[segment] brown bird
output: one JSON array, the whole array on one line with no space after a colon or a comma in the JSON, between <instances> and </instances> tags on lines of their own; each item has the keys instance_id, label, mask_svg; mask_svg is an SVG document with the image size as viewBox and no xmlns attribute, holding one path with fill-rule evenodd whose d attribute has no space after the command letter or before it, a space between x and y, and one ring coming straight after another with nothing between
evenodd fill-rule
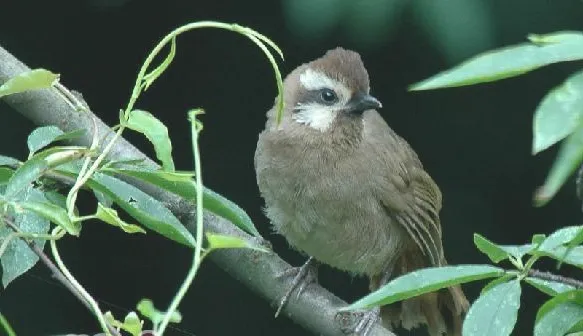
<instances>
[{"instance_id":1,"label":"brown bird","mask_svg":"<svg viewBox=\"0 0 583 336\"><path fill-rule=\"evenodd\" d=\"M368 74L358 53L340 48L328 52L322 57L298 67L285 78L283 95L285 106L284 116L279 126L275 124L275 107L269 111L265 130L260 134L255 155L255 166L259 189L266 203L265 212L277 232L283 235L292 247L309 255L318 261L353 274L362 274L370 277L370 290L375 290L397 276L425 267L446 265L442 243L442 233L439 216L442 198L439 188L424 169L418 157L408 143L391 129L374 108L381 108L381 103L370 94ZM408 330L426 323L430 335L461 335L462 318L468 307L468 302L460 287L456 286L383 307L381 315L384 325L390 328L398 325ZM375 309L365 315L355 329L355 333L366 334L379 317L379 309Z\"/></svg>"}]
</instances>

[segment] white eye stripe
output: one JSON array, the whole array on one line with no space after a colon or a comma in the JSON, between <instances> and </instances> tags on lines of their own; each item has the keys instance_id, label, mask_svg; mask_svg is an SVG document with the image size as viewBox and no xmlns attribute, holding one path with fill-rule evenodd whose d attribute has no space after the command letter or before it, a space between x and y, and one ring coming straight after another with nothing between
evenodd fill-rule
<instances>
[{"instance_id":1,"label":"white eye stripe","mask_svg":"<svg viewBox=\"0 0 583 336\"><path fill-rule=\"evenodd\" d=\"M303 87L308 90L316 90L326 88L333 88L338 87L343 85L335 80L327 76L321 72L312 70L308 68L307 70L300 75L300 81Z\"/></svg>"}]
</instances>

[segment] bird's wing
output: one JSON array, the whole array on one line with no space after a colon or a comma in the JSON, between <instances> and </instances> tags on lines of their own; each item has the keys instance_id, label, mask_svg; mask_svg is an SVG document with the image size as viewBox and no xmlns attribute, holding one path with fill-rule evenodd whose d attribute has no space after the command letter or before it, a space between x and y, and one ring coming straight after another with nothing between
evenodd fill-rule
<instances>
[{"instance_id":1,"label":"bird's wing","mask_svg":"<svg viewBox=\"0 0 583 336\"><path fill-rule=\"evenodd\" d=\"M439 266L444 262L443 253L441 227L439 217L442 200L441 192L433 180L425 171L416 154L406 141L396 134L379 116L370 116L371 128L368 134L383 134L370 141L375 150L377 159L381 158L381 179L377 184L379 200L391 218L408 234L419 249L427 258L431 265Z\"/></svg>"}]
</instances>

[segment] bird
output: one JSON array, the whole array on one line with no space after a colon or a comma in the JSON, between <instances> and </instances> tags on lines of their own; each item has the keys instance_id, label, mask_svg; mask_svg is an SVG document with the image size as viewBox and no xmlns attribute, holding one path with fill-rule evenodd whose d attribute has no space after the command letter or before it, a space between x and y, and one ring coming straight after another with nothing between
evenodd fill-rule
<instances>
[{"instance_id":1,"label":"bird","mask_svg":"<svg viewBox=\"0 0 583 336\"><path fill-rule=\"evenodd\" d=\"M284 112L279 123L276 119L277 104L267 112L266 128L259 134L254 160L257 183L265 204L264 211L275 232L284 236L291 247L311 257L297 273L303 275L312 260L355 275L363 275L369 278L369 289L374 291L396 277L419 269L446 265L442 242L442 230L439 215L442 203L442 192L424 168L417 154L405 140L394 132L376 110L382 107L381 102L370 94L369 75L358 52L338 47L327 52L322 57L299 66L285 77L283 89ZM366 335L380 318L387 328L401 327L408 330L426 325L429 335L461 335L461 325L469 304L461 288L454 286L372 310L365 314L354 330L355 334Z\"/></svg>"}]
</instances>

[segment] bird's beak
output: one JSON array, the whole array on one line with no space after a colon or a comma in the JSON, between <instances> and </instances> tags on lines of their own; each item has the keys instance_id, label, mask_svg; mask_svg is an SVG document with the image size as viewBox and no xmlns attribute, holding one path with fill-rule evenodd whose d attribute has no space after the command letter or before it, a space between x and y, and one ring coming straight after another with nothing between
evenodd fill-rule
<instances>
[{"instance_id":1,"label":"bird's beak","mask_svg":"<svg viewBox=\"0 0 583 336\"><path fill-rule=\"evenodd\" d=\"M371 109L375 109L382 108L382 104L379 100L372 96L368 94L361 94L355 96L348 102L347 107L347 111L351 113L355 113L360 114L367 110Z\"/></svg>"}]
</instances>

